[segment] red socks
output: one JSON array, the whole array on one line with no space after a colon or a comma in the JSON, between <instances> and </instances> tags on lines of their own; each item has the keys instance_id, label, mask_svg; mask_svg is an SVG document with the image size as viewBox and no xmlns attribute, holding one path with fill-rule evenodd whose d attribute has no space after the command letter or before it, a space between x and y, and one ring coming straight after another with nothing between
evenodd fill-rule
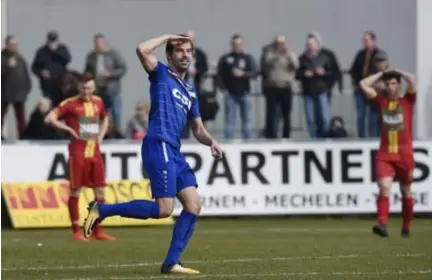
<instances>
[{"instance_id":1,"label":"red socks","mask_svg":"<svg viewBox=\"0 0 432 280\"><path fill-rule=\"evenodd\" d=\"M98 235L102 232L102 227L100 222L99 224L97 224L93 232L93 234L97 236ZM105 203L105 200L103 199L97 199L97 202L100 203Z\"/></svg>"},{"instance_id":2,"label":"red socks","mask_svg":"<svg viewBox=\"0 0 432 280\"><path fill-rule=\"evenodd\" d=\"M379 225L386 225L388 221L389 211L389 197L380 195L377 200L377 220Z\"/></svg>"},{"instance_id":3,"label":"red socks","mask_svg":"<svg viewBox=\"0 0 432 280\"><path fill-rule=\"evenodd\" d=\"M411 230L410 229L411 220L413 219L413 214L414 202L412 197L404 197L402 203L402 209L403 223L402 230L407 231Z\"/></svg>"},{"instance_id":4,"label":"red socks","mask_svg":"<svg viewBox=\"0 0 432 280\"><path fill-rule=\"evenodd\" d=\"M412 219L413 219L413 215L414 201L412 197L404 197L402 200L402 209L403 223L402 230L409 232ZM382 225L386 225L388 221L389 211L389 198L386 196L382 196L380 195L377 200L377 218L378 224Z\"/></svg>"},{"instance_id":5,"label":"red socks","mask_svg":"<svg viewBox=\"0 0 432 280\"><path fill-rule=\"evenodd\" d=\"M68 202L68 207L70 218L72 225L73 232L75 233L80 231L79 216L79 197L70 196Z\"/></svg>"}]
</instances>

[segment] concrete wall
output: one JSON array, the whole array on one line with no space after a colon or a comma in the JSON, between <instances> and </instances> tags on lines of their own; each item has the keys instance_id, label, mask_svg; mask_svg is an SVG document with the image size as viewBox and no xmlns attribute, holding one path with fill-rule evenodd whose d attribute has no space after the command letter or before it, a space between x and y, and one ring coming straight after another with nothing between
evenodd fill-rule
<instances>
[{"instance_id":1,"label":"concrete wall","mask_svg":"<svg viewBox=\"0 0 432 280\"><path fill-rule=\"evenodd\" d=\"M415 72L416 68L416 2L403 0L267 0L106 0L7 0L7 31L17 36L21 43L21 50L30 63L36 50L44 41L46 32L50 29L56 29L60 32L62 41L69 45L73 59L71 67L79 70L83 68L85 56L92 46L92 36L98 32L104 33L114 47L121 51L128 65L128 72L123 82L124 108L124 123L128 119L136 101L148 98L148 85L147 78L135 56L134 48L141 40L163 33L176 33L192 29L197 32L198 43L208 54L211 61L216 61L220 55L228 50L230 35L238 32L245 36L245 48L259 59L261 47L270 41L276 33L286 34L291 41L295 52L301 52L304 46L305 36L308 31L317 30L322 34L325 45L335 51L343 68L348 68L361 43L360 39L364 30L371 29L377 33L380 46L388 51L393 65ZM354 125L353 101L351 97L336 98L332 111L347 118L350 125ZM34 89L29 99L28 106L33 107L40 94L37 81L34 79ZM294 125L303 123L301 119L302 115L301 100L294 113ZM262 124L264 111L257 113L256 121ZM14 134L16 130L9 125L9 132ZM220 118L217 127L222 127Z\"/></svg>"}]
</instances>

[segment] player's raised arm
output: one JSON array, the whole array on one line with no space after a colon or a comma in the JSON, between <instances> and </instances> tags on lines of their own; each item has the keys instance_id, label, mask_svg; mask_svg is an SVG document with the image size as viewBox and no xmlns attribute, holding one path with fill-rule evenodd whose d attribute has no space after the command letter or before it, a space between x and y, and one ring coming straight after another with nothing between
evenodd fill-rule
<instances>
[{"instance_id":1,"label":"player's raised arm","mask_svg":"<svg viewBox=\"0 0 432 280\"><path fill-rule=\"evenodd\" d=\"M52 126L56 128L67 132L72 135L75 139L79 138L76 132L69 126L59 120L59 117L66 114L68 109L68 100L64 101L57 107L48 114L45 118L44 122L47 124Z\"/></svg>"},{"instance_id":2,"label":"player's raised arm","mask_svg":"<svg viewBox=\"0 0 432 280\"><path fill-rule=\"evenodd\" d=\"M217 142L209 133L205 128L201 118L194 118L192 121L192 129L194 136L200 143L211 147L211 152L214 157L219 159L223 157L223 152L220 146Z\"/></svg>"},{"instance_id":3,"label":"player's raised arm","mask_svg":"<svg viewBox=\"0 0 432 280\"><path fill-rule=\"evenodd\" d=\"M367 98L372 99L376 97L377 96L377 92L373 86L382 76L383 74L383 72L378 72L380 73L377 73L367 77L360 81L360 87L365 94L366 94Z\"/></svg>"},{"instance_id":4,"label":"player's raised arm","mask_svg":"<svg viewBox=\"0 0 432 280\"><path fill-rule=\"evenodd\" d=\"M407 91L410 93L416 93L417 89L416 88L416 79L415 75L401 70L393 70L395 71L402 75L402 76L405 80L407 83Z\"/></svg>"},{"instance_id":5,"label":"player's raised arm","mask_svg":"<svg viewBox=\"0 0 432 280\"><path fill-rule=\"evenodd\" d=\"M142 65L146 71L148 73L152 72L156 67L158 61L154 53L155 49L171 40L184 40L189 38L185 36L175 35L161 35L161 36L153 38L141 43L137 46L136 51Z\"/></svg>"}]
</instances>

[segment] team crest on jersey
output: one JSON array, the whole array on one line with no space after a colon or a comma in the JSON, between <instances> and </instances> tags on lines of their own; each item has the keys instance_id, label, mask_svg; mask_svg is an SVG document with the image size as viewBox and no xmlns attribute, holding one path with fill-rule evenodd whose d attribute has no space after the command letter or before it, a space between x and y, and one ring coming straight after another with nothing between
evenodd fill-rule
<instances>
[{"instance_id":1,"label":"team crest on jersey","mask_svg":"<svg viewBox=\"0 0 432 280\"><path fill-rule=\"evenodd\" d=\"M81 140L85 140L87 141L91 140L95 140L99 134L99 118L95 116L90 116L86 117L80 117L79 122L79 136Z\"/></svg>"},{"instance_id":2,"label":"team crest on jersey","mask_svg":"<svg viewBox=\"0 0 432 280\"><path fill-rule=\"evenodd\" d=\"M404 129L404 117L403 110L402 106L398 106L395 110L392 110L384 109L382 113L382 118L383 124L386 130L395 130L399 131Z\"/></svg>"}]
</instances>

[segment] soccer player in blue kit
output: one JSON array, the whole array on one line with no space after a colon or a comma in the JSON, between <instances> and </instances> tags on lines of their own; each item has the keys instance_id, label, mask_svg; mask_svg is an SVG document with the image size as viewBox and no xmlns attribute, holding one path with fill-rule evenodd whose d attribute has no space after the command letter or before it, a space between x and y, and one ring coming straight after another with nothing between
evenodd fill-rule
<instances>
[{"instance_id":1,"label":"soccer player in blue kit","mask_svg":"<svg viewBox=\"0 0 432 280\"><path fill-rule=\"evenodd\" d=\"M210 147L213 157L220 159L223 155L222 149L206 130L200 117L197 94L193 87L183 79L193 58L194 46L190 38L182 35L164 35L141 43L137 48L137 54L143 67L149 75L151 106L148 132L142 143L142 162L150 177L152 195L155 201L139 200L114 204L103 204L93 200L89 205L89 212L84 224L83 230L85 237L89 237L96 225L106 218L113 216L141 219L154 219L170 217L173 213L175 196L179 199L183 206L183 210L175 222L172 239L166 258L161 267L161 273L198 274L199 271L184 267L180 261L180 257L192 236L201 207L196 178L191 168L180 151L180 138L188 120L192 122L193 134L199 142ZM154 49L166 43L166 54L168 66L158 61L154 53Z\"/></svg>"}]
</instances>

